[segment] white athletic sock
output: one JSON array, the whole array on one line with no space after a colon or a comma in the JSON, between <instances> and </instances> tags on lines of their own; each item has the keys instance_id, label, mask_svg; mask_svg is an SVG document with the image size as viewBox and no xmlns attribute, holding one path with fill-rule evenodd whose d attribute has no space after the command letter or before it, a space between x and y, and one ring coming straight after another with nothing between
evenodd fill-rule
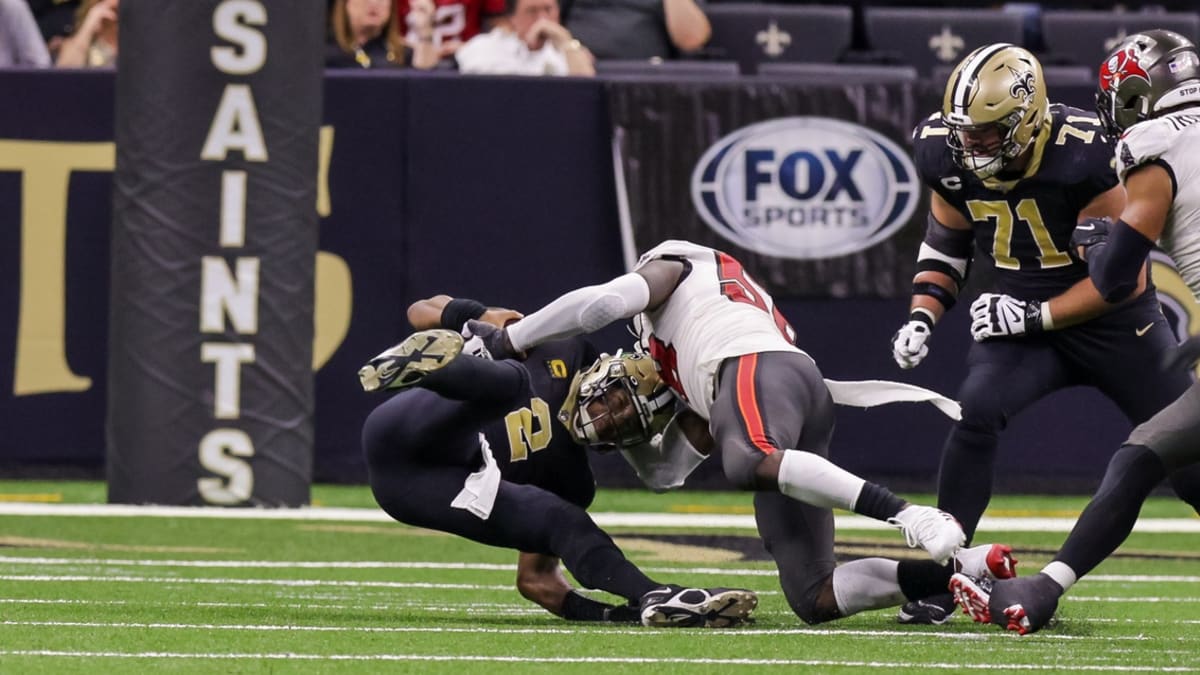
<instances>
[{"instance_id":1,"label":"white athletic sock","mask_svg":"<svg viewBox=\"0 0 1200 675\"><path fill-rule=\"evenodd\" d=\"M860 478L813 453L799 450L784 450L778 476L779 491L785 495L815 506L827 508L839 508L852 511L865 483L864 479Z\"/></svg>"},{"instance_id":2,"label":"white athletic sock","mask_svg":"<svg viewBox=\"0 0 1200 675\"><path fill-rule=\"evenodd\" d=\"M1074 585L1078 579L1077 575L1067 564L1060 561L1053 561L1045 566L1042 570L1043 573L1050 577L1063 588L1064 593Z\"/></svg>"},{"instance_id":3,"label":"white athletic sock","mask_svg":"<svg viewBox=\"0 0 1200 675\"><path fill-rule=\"evenodd\" d=\"M852 561L837 567L833 573L833 591L841 616L848 616L866 610L885 608L903 604L907 599L901 590L898 580L898 561L881 558L866 558Z\"/></svg>"}]
</instances>

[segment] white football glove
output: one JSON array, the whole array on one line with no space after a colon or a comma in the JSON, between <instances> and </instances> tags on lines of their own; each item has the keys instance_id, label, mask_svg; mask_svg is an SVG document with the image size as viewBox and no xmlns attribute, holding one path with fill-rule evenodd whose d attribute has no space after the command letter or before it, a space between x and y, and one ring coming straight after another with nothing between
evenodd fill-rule
<instances>
[{"instance_id":1,"label":"white football glove","mask_svg":"<svg viewBox=\"0 0 1200 675\"><path fill-rule=\"evenodd\" d=\"M1023 301L1004 294L983 293L973 302L970 309L972 318L971 333L976 342L981 342L987 339L1001 337L1012 337L1041 332L1046 328L1043 322L1043 303Z\"/></svg>"},{"instance_id":2,"label":"white football glove","mask_svg":"<svg viewBox=\"0 0 1200 675\"><path fill-rule=\"evenodd\" d=\"M915 311L910 314L910 320L899 329L893 338L893 356L897 364L904 369L910 369L916 366L927 356L929 349L926 343L931 334L933 324L932 320L925 312Z\"/></svg>"}]
</instances>

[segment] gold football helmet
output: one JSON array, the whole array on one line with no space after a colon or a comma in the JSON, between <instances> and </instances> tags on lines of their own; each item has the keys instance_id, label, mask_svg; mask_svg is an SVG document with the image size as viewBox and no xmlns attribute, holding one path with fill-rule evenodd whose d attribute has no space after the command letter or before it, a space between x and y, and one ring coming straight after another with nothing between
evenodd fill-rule
<instances>
[{"instance_id":1,"label":"gold football helmet","mask_svg":"<svg viewBox=\"0 0 1200 675\"><path fill-rule=\"evenodd\" d=\"M952 72L946 85L941 118L949 131L947 141L957 164L982 179L992 178L1030 147L1050 112L1041 64L1029 51L1011 44L997 43L974 50Z\"/></svg>"},{"instance_id":2,"label":"gold football helmet","mask_svg":"<svg viewBox=\"0 0 1200 675\"><path fill-rule=\"evenodd\" d=\"M670 417L673 394L659 376L655 362L647 353L623 353L619 351L616 355L603 355L591 366L575 375L558 417L576 442L583 444L609 444L626 447L647 442L664 428Z\"/></svg>"}]
</instances>

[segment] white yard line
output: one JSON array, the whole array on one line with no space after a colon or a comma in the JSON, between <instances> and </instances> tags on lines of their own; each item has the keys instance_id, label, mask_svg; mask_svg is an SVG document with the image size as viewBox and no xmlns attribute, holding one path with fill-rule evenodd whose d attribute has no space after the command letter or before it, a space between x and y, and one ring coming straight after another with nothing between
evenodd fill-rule
<instances>
[{"instance_id":1,"label":"white yard line","mask_svg":"<svg viewBox=\"0 0 1200 675\"><path fill-rule=\"evenodd\" d=\"M48 504L15 503L0 503L0 515L29 516L140 517L246 519L275 520L366 522L395 522L379 509L362 508L309 507L286 509L115 505L111 504ZM596 512L590 514L600 527L681 527L707 529L723 528L752 529L756 527L753 515L708 514L631 513ZM986 532L1069 532L1075 522L1074 518L1031 517L1027 518L995 518L984 516L977 529ZM1200 518L1145 518L1139 520L1134 531L1153 533L1200 533ZM839 514L835 518L837 528L851 530L888 530L893 528L882 522L860 516Z\"/></svg>"},{"instance_id":2,"label":"white yard line","mask_svg":"<svg viewBox=\"0 0 1200 675\"><path fill-rule=\"evenodd\" d=\"M679 629L622 628L605 625L590 627L576 627L500 628L479 626L466 628L399 626L375 627L359 626L276 624L227 624L158 622L48 621L1 620L0 626L22 626L64 628L147 629L174 630L213 630L279 632L322 632L532 635L621 635L643 637L675 632ZM1008 633L993 631L975 633L893 630L801 628L763 629L744 628L704 631L706 636L735 638L741 636L789 636L804 635L810 637L902 637L906 640L945 639L975 642L999 639L1015 639ZM1160 639L1150 636L1093 636L1052 634L1042 633L1041 638L1057 641L1124 641L1145 642ZM1163 638L1174 643L1196 642L1199 638Z\"/></svg>"},{"instance_id":3,"label":"white yard line","mask_svg":"<svg viewBox=\"0 0 1200 675\"><path fill-rule=\"evenodd\" d=\"M878 668L891 670L916 666L941 670L1011 671L1015 670L1061 672L1200 672L1195 667L1067 664L1007 664L937 662L927 663L810 659L690 658L614 657L546 657L493 655L391 654L338 654L131 652L47 650L0 650L0 656L80 658L229 660L418 662L482 662L572 664L681 664L739 666L786 666Z\"/></svg>"},{"instance_id":4,"label":"white yard line","mask_svg":"<svg viewBox=\"0 0 1200 675\"><path fill-rule=\"evenodd\" d=\"M516 572L516 565L510 564L422 561L299 561L142 559L82 557L78 558L37 556L33 557L0 555L0 565L69 566L85 567L104 566L248 569L411 569L493 571L511 573ZM774 577L778 574L776 570L699 567L647 567L641 568L649 573L674 574L702 574ZM1090 575L1079 582L1161 583L1200 583L1200 576L1190 575L1113 575Z\"/></svg>"}]
</instances>

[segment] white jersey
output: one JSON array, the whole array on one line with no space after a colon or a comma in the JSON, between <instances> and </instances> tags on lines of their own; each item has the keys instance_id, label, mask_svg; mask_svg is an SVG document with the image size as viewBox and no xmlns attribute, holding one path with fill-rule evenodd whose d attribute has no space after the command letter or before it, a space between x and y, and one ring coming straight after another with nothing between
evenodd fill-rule
<instances>
[{"instance_id":1,"label":"white jersey","mask_svg":"<svg viewBox=\"0 0 1200 675\"><path fill-rule=\"evenodd\" d=\"M1171 174L1175 195L1159 245L1173 258L1180 274L1200 300L1200 108L1191 108L1133 125L1123 136L1117 146L1117 172L1123 184L1130 169L1147 164L1159 164Z\"/></svg>"},{"instance_id":2,"label":"white jersey","mask_svg":"<svg viewBox=\"0 0 1200 675\"><path fill-rule=\"evenodd\" d=\"M638 268L655 259L679 260L687 267L679 284L658 310L643 312L635 323L642 343L658 363L661 377L696 413L707 419L714 398L717 369L724 359L754 353L787 351L805 353L794 345L795 332L775 307L773 300L760 286L746 275L740 263L732 257L719 251L683 241L669 240L648 251L638 260Z\"/></svg>"}]
</instances>

